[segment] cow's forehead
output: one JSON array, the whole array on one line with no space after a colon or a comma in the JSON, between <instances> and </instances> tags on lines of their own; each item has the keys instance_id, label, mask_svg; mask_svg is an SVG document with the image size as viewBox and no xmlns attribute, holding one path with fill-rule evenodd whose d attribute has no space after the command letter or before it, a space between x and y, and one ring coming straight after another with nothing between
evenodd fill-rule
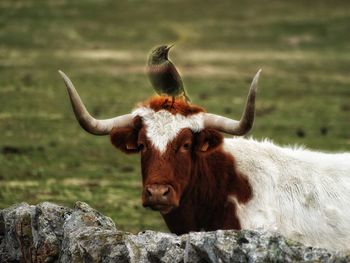
<instances>
[{"instance_id":1,"label":"cow's forehead","mask_svg":"<svg viewBox=\"0 0 350 263\"><path fill-rule=\"evenodd\" d=\"M139 116L143 119L143 123L146 127L146 135L148 139L152 142L153 146L157 149L162 153L164 153L169 142L173 140L182 129L188 128L195 132L201 131L204 127L203 114L202 112L195 114L186 116L179 114L173 114L166 110L154 111L153 109L146 107L142 107L134 110L132 113L134 117Z\"/></svg>"}]
</instances>

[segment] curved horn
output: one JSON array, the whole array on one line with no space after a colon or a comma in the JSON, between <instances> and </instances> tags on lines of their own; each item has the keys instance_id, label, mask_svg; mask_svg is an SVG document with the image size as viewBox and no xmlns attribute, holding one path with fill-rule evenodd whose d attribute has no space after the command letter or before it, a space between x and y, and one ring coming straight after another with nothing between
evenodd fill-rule
<instances>
[{"instance_id":1,"label":"curved horn","mask_svg":"<svg viewBox=\"0 0 350 263\"><path fill-rule=\"evenodd\" d=\"M92 117L87 110L80 97L73 84L69 78L63 72L59 70L59 73L63 79L67 88L70 99L75 116L82 128L88 132L95 135L108 135L113 127L126 127L131 126L133 118L131 114L122 115L114 118L106 119L102 120L98 120Z\"/></svg>"},{"instance_id":2,"label":"curved horn","mask_svg":"<svg viewBox=\"0 0 350 263\"><path fill-rule=\"evenodd\" d=\"M206 113L204 117L204 127L211 128L218 130L222 132L234 135L244 135L249 132L252 127L254 122L255 110L255 100L257 88L257 83L261 72L261 68L256 74L252 81L244 111L240 120L238 121L231 119L218 115Z\"/></svg>"}]
</instances>

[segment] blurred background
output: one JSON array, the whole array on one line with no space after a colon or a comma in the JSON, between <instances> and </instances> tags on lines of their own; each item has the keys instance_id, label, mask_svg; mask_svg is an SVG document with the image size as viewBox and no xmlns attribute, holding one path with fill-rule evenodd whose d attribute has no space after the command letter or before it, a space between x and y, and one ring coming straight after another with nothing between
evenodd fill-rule
<instances>
[{"instance_id":1,"label":"blurred background","mask_svg":"<svg viewBox=\"0 0 350 263\"><path fill-rule=\"evenodd\" d=\"M350 2L317 0L303 1L262 0L248 1L214 1L160 0L156 1L124 0L93 0L79 1L57 0L0 0L0 209L19 202L35 204L45 200L72 207L77 200L84 201L113 219L121 229L134 232L144 229L167 230L159 214L145 209L141 205L141 181L139 156L126 156L112 147L108 137L93 136L83 131L75 120L63 82L56 71L61 68L72 79L88 109L97 118L107 118L130 112L136 103L146 99L154 93L145 74L145 65L148 52L154 45L176 43L169 56L181 73L189 94L193 101L211 112L237 118L240 116L251 79L259 68L263 69L259 84L256 121L251 135L258 139L268 138L281 145L295 144L326 151L350 151Z\"/></svg>"}]
</instances>

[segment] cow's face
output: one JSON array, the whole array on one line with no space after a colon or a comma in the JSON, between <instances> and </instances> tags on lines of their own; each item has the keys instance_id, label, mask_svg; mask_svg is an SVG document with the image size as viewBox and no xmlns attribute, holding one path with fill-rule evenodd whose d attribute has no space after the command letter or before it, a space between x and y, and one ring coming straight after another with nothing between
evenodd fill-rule
<instances>
[{"instance_id":1,"label":"cow's face","mask_svg":"<svg viewBox=\"0 0 350 263\"><path fill-rule=\"evenodd\" d=\"M148 123L140 117L135 117L133 127L127 128L114 128L111 133L111 140L114 145L121 150L127 153L140 153L141 157L141 162L143 185L142 201L144 206L157 210L164 214L168 213L179 206L184 193L192 187L196 182L196 178L193 178L194 170L203 155L209 154L219 146L222 142L222 135L216 131L211 129L203 129L198 131L194 131L189 127L174 128L174 125L170 125L174 130L168 132L168 140L157 138L149 136L161 136L167 133L166 128L162 129L166 124L159 126L157 132L162 134L153 134L156 127L152 127L153 124Z\"/></svg>"}]
</instances>

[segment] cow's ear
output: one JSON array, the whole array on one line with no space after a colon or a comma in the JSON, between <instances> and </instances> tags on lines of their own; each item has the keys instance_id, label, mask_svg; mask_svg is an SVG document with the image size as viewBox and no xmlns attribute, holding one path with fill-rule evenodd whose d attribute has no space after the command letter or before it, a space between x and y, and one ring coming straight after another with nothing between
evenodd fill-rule
<instances>
[{"instance_id":1,"label":"cow's ear","mask_svg":"<svg viewBox=\"0 0 350 263\"><path fill-rule=\"evenodd\" d=\"M136 117L133 122L133 127L119 128L113 128L110 133L110 138L113 145L122 151L128 154L134 153L138 153L139 152L138 145L138 138L139 132L142 126L142 122L140 118Z\"/></svg>"},{"instance_id":2,"label":"cow's ear","mask_svg":"<svg viewBox=\"0 0 350 263\"><path fill-rule=\"evenodd\" d=\"M222 134L217 131L213 129L208 128L201 131L196 137L196 151L200 153L209 153L215 150L221 145L223 141L223 137Z\"/></svg>"}]
</instances>

